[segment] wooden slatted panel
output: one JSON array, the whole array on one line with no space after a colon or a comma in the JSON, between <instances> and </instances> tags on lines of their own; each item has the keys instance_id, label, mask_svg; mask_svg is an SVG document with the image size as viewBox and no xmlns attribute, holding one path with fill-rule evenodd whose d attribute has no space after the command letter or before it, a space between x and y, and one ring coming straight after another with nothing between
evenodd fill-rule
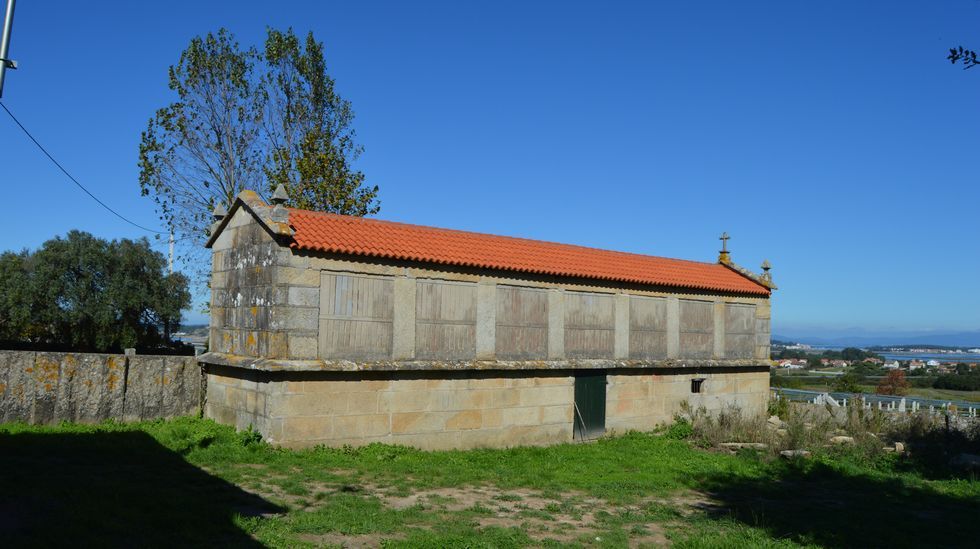
<instances>
[{"instance_id":1,"label":"wooden slatted panel","mask_svg":"<svg viewBox=\"0 0 980 549\"><path fill-rule=\"evenodd\" d=\"M756 305L748 304L726 303L725 309L726 311L726 334L754 334L755 313Z\"/></svg>"},{"instance_id":2,"label":"wooden slatted panel","mask_svg":"<svg viewBox=\"0 0 980 549\"><path fill-rule=\"evenodd\" d=\"M614 299L613 295L576 292L566 292L564 297L565 327L565 339L564 344L566 356L570 358L612 358L614 353L615 335Z\"/></svg>"},{"instance_id":3,"label":"wooden slatted panel","mask_svg":"<svg viewBox=\"0 0 980 549\"><path fill-rule=\"evenodd\" d=\"M325 358L368 359L390 358L391 354L392 339L393 295L393 282L391 278L329 273L325 272L321 275L321 293L319 329L319 343L320 355Z\"/></svg>"},{"instance_id":4,"label":"wooden slatted panel","mask_svg":"<svg viewBox=\"0 0 980 549\"><path fill-rule=\"evenodd\" d=\"M498 358L516 360L545 359L548 353L548 295L546 290L499 285L496 292L496 304L495 353Z\"/></svg>"},{"instance_id":5,"label":"wooden slatted panel","mask_svg":"<svg viewBox=\"0 0 980 549\"><path fill-rule=\"evenodd\" d=\"M711 358L713 353L714 331L714 302L690 300L681 299L679 303L680 344L679 349L679 357L684 358Z\"/></svg>"},{"instance_id":6,"label":"wooden slatted panel","mask_svg":"<svg viewBox=\"0 0 980 549\"><path fill-rule=\"evenodd\" d=\"M424 359L449 360L474 358L476 349L476 309L477 291L476 284L428 280L420 280L417 287L416 300L416 357Z\"/></svg>"},{"instance_id":7,"label":"wooden slatted panel","mask_svg":"<svg viewBox=\"0 0 980 549\"><path fill-rule=\"evenodd\" d=\"M661 359L667 357L666 314L666 299L637 296L630 296L629 305L630 310L629 343L629 357L635 359Z\"/></svg>"},{"instance_id":8,"label":"wooden slatted panel","mask_svg":"<svg viewBox=\"0 0 980 549\"><path fill-rule=\"evenodd\" d=\"M726 303L725 308L725 354L726 358L752 358L755 353L755 317L756 309L755 305L747 304Z\"/></svg>"},{"instance_id":9,"label":"wooden slatted panel","mask_svg":"<svg viewBox=\"0 0 980 549\"><path fill-rule=\"evenodd\" d=\"M766 318L756 318L756 351L755 358L770 358L771 347L770 319Z\"/></svg>"}]
</instances>

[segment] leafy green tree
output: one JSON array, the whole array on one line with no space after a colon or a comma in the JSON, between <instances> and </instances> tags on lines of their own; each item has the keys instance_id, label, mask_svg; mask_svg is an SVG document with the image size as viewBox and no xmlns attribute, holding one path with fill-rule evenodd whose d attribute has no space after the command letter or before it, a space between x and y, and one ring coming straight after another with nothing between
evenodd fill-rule
<instances>
[{"instance_id":1,"label":"leafy green tree","mask_svg":"<svg viewBox=\"0 0 980 549\"><path fill-rule=\"evenodd\" d=\"M190 302L186 276L180 273L165 274L166 261L161 254L152 250L147 239L107 241L79 231L72 231L64 238L55 238L46 242L36 252L4 253L0 260L0 340L17 343L85 351L118 351L125 347L156 348L169 345L169 332L179 324L181 312Z\"/></svg>"},{"instance_id":2,"label":"leafy green tree","mask_svg":"<svg viewBox=\"0 0 980 549\"><path fill-rule=\"evenodd\" d=\"M879 374L881 369L878 365L864 361L855 363L851 367L851 371L858 375L865 376Z\"/></svg>"},{"instance_id":3,"label":"leafy green tree","mask_svg":"<svg viewBox=\"0 0 980 549\"><path fill-rule=\"evenodd\" d=\"M353 215L377 213L377 187L366 187L364 174L351 167L363 149L356 144L351 104L336 93L334 81L327 72L322 45L310 33L302 43L292 31L269 30L262 54L255 47L242 48L228 29L194 38L169 71L169 88L177 95L174 102L158 110L142 134L139 155L141 193L154 199L160 217L182 242L181 260L198 258L217 203L229 204L240 191L248 189L263 193L281 183L287 187L293 206Z\"/></svg>"},{"instance_id":4,"label":"leafy green tree","mask_svg":"<svg viewBox=\"0 0 980 549\"><path fill-rule=\"evenodd\" d=\"M33 286L33 263L31 255L26 250L19 253L7 252L0 254L0 340L23 341L36 341L43 337L44 330L39 321L41 307L38 298L38 294Z\"/></svg>"},{"instance_id":5,"label":"leafy green tree","mask_svg":"<svg viewBox=\"0 0 980 549\"><path fill-rule=\"evenodd\" d=\"M253 72L258 55L254 48L243 50L227 30L221 29L217 33L193 38L176 65L169 67L169 86L176 94L176 101L158 110L141 136L139 159L141 192L155 201L160 218L178 235L190 238L200 245L205 237L214 207L221 202L228 204L241 190L262 188L261 166L262 94Z\"/></svg>"},{"instance_id":6,"label":"leafy green tree","mask_svg":"<svg viewBox=\"0 0 980 549\"><path fill-rule=\"evenodd\" d=\"M835 392L860 393L863 391L860 385L865 379L857 373L849 372L836 378L831 386Z\"/></svg>"},{"instance_id":7,"label":"leafy green tree","mask_svg":"<svg viewBox=\"0 0 980 549\"><path fill-rule=\"evenodd\" d=\"M961 45L955 48L950 48L949 53L946 58L953 64L961 63L964 65L963 69L970 69L980 64L977 54L975 51L963 48Z\"/></svg>"},{"instance_id":8,"label":"leafy green tree","mask_svg":"<svg viewBox=\"0 0 980 549\"><path fill-rule=\"evenodd\" d=\"M364 149L356 144L351 103L336 92L334 79L327 73L322 44L310 32L302 42L290 28L286 32L270 29L266 40L264 57L267 67L263 88L269 149L264 171L270 192L280 184L284 184L293 206L301 208L361 216L376 213L380 209L377 200L378 186L364 187L364 174L351 166Z\"/></svg>"},{"instance_id":9,"label":"leafy green tree","mask_svg":"<svg viewBox=\"0 0 980 549\"><path fill-rule=\"evenodd\" d=\"M939 389L943 389L967 391L980 391L980 371L976 371L965 374L948 374L937 377L933 383L933 387Z\"/></svg>"},{"instance_id":10,"label":"leafy green tree","mask_svg":"<svg viewBox=\"0 0 980 549\"><path fill-rule=\"evenodd\" d=\"M807 357L807 368L812 369L816 369L822 367L821 357L815 355L811 355Z\"/></svg>"},{"instance_id":11,"label":"leafy green tree","mask_svg":"<svg viewBox=\"0 0 980 549\"><path fill-rule=\"evenodd\" d=\"M861 361L870 358L880 358L876 353L862 350L858 348L849 347L840 351L828 350L824 351L821 356L824 358L834 360Z\"/></svg>"}]
</instances>

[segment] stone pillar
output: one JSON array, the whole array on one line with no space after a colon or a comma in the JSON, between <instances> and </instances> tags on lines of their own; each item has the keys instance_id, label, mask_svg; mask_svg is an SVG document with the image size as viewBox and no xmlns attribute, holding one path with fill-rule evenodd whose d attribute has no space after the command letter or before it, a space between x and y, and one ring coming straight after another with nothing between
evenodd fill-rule
<instances>
[{"instance_id":1,"label":"stone pillar","mask_svg":"<svg viewBox=\"0 0 980 549\"><path fill-rule=\"evenodd\" d=\"M769 300L765 299L757 303L756 308L756 325L755 329L756 335L755 358L758 359L769 360L771 357L771 328L770 324L771 314L771 304Z\"/></svg>"},{"instance_id":2,"label":"stone pillar","mask_svg":"<svg viewBox=\"0 0 980 549\"><path fill-rule=\"evenodd\" d=\"M615 329L614 336L614 358L629 359L630 307L630 297L626 294L616 294L614 304L614 325Z\"/></svg>"},{"instance_id":3,"label":"stone pillar","mask_svg":"<svg viewBox=\"0 0 980 549\"><path fill-rule=\"evenodd\" d=\"M549 359L565 358L564 348L564 291L557 289L550 289L548 292L548 355Z\"/></svg>"},{"instance_id":4,"label":"stone pillar","mask_svg":"<svg viewBox=\"0 0 980 549\"><path fill-rule=\"evenodd\" d=\"M407 276L394 278L393 290L394 296L392 358L398 360L406 360L415 358L416 296L416 278Z\"/></svg>"},{"instance_id":5,"label":"stone pillar","mask_svg":"<svg viewBox=\"0 0 980 549\"><path fill-rule=\"evenodd\" d=\"M492 360L495 356L495 340L496 284L491 281L487 282L481 281L477 287L476 354L476 358L480 360Z\"/></svg>"},{"instance_id":6,"label":"stone pillar","mask_svg":"<svg viewBox=\"0 0 980 549\"><path fill-rule=\"evenodd\" d=\"M713 357L717 359L725 357L725 347L726 317L725 302L717 298L714 302L714 326L713 349Z\"/></svg>"},{"instance_id":7,"label":"stone pillar","mask_svg":"<svg viewBox=\"0 0 980 549\"><path fill-rule=\"evenodd\" d=\"M666 302L666 332L667 346L667 358L678 358L680 355L680 331L679 308L679 298L672 296L668 296Z\"/></svg>"}]
</instances>

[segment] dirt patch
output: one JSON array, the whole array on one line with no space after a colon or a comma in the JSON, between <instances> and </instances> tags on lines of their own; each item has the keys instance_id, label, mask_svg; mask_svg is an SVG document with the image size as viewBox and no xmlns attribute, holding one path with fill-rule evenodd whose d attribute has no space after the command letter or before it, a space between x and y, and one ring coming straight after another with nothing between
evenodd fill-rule
<instances>
[{"instance_id":1,"label":"dirt patch","mask_svg":"<svg viewBox=\"0 0 980 549\"><path fill-rule=\"evenodd\" d=\"M348 549L377 548L381 546L383 541L387 539L400 539L403 537L396 535L367 534L363 535L345 535L337 533L330 533L321 535L305 534L298 536L300 540L319 546L341 547Z\"/></svg>"},{"instance_id":2,"label":"dirt patch","mask_svg":"<svg viewBox=\"0 0 980 549\"><path fill-rule=\"evenodd\" d=\"M479 527L519 528L535 541L553 540L559 542L570 542L578 540L593 540L600 527L595 518L596 514L602 512L615 516L627 510L639 513L639 508L634 506L627 507L614 505L603 500L578 493L562 493L560 499L554 499L528 489L515 489L505 490L491 486L429 489L415 492L407 496L390 495L374 486L365 488L365 492L370 493L382 500L385 505L394 509L404 509L417 506L427 509L449 511L478 510L486 514L478 519ZM664 546L669 544L661 526L647 523L643 528L645 533L629 537L631 546Z\"/></svg>"},{"instance_id":3,"label":"dirt patch","mask_svg":"<svg viewBox=\"0 0 980 549\"><path fill-rule=\"evenodd\" d=\"M612 503L580 492L544 493L524 488L502 489L495 486L468 486L445 488L420 489L405 495L405 489L355 481L347 483L304 482L308 495L300 496L289 494L275 484L263 483L258 490L249 490L262 497L280 501L294 509L309 510L328 503L331 494L350 493L377 498L387 507L396 510L419 508L425 511L450 513L472 511L478 527L518 528L538 544L551 540L560 544L577 542L587 544L602 543L601 536L606 527L597 517L627 517L634 514L642 519L623 526L628 530L629 547L669 546L664 526L695 513L705 513L711 515L728 514L730 510L709 494L695 491L683 491L664 497L643 498L627 505ZM318 545L333 545L345 547L379 547L385 539L402 539L398 534L384 536L379 534L346 536L338 533L302 536L302 540ZM650 506L663 506L663 518L651 518Z\"/></svg>"}]
</instances>

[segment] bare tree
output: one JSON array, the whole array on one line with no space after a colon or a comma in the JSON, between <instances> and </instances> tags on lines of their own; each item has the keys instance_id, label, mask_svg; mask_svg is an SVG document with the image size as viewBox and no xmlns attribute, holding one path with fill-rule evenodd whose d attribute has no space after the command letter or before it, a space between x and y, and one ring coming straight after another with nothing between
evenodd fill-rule
<instances>
[{"instance_id":1,"label":"bare tree","mask_svg":"<svg viewBox=\"0 0 980 549\"><path fill-rule=\"evenodd\" d=\"M364 215L378 212L377 187L364 186L364 174L351 167L362 150L355 142L352 105L335 92L334 80L327 74L322 45L310 33L302 43L290 29L285 32L269 29L263 55L254 48L242 49L230 32L224 29L194 39L169 71L169 86L177 95L175 102L158 110L142 134L139 155L141 193L154 199L160 217L180 240L180 257L197 280L202 281L208 272L202 249L214 208L220 203L227 205L245 188L263 193L281 183L287 187L294 206L353 215Z\"/></svg>"}]
</instances>

